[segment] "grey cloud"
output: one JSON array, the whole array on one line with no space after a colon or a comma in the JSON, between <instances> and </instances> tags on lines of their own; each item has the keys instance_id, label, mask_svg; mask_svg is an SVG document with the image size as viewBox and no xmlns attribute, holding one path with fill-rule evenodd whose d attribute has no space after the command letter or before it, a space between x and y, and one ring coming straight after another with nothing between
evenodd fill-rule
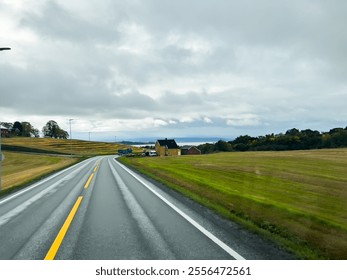
<instances>
[{"instance_id":1,"label":"grey cloud","mask_svg":"<svg viewBox=\"0 0 347 280\"><path fill-rule=\"evenodd\" d=\"M346 81L347 71L345 49L347 38L345 31L347 3L343 1L276 1L272 0L254 1L229 1L225 0L207 1L190 0L184 1L77 1L70 5L57 1L46 1L41 10L23 13L17 10L18 16L11 19L14 30L9 34L0 35L1 41L8 37L16 44L11 54L14 61L3 59L0 64L2 79L0 86L0 108L9 108L18 114L57 115L67 116L73 114L82 118L136 120L150 118L174 122L160 129L182 130L182 134L208 127L210 131L225 133L241 133L242 129L256 133L262 130L270 131L311 124L313 129L346 122L347 118L342 105L347 103ZM179 120L190 117L193 121L184 123ZM213 122L207 123L203 121L204 116L210 118ZM88 5L88 14L83 13ZM232 123L238 127L226 126Z\"/></svg>"},{"instance_id":2,"label":"grey cloud","mask_svg":"<svg viewBox=\"0 0 347 280\"><path fill-rule=\"evenodd\" d=\"M104 23L101 18L100 21L89 21L81 17L81 14L71 12L59 4L59 1L46 1L44 8L40 14L34 13L26 14L21 21L21 25L24 27L30 27L37 31L40 34L52 40L61 40L73 42L80 44L89 44L93 42L95 43L106 42L110 43L117 40L120 35L119 34L116 29L118 20L112 21L114 22ZM85 45L86 49L91 46ZM119 18L123 18L120 14Z\"/></svg>"}]
</instances>

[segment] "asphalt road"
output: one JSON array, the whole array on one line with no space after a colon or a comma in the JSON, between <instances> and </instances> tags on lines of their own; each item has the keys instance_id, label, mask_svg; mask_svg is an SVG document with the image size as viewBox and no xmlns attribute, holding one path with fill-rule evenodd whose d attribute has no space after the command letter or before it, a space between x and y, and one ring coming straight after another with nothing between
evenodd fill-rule
<instances>
[{"instance_id":1,"label":"asphalt road","mask_svg":"<svg viewBox=\"0 0 347 280\"><path fill-rule=\"evenodd\" d=\"M164 186L148 180L118 163L113 156L92 158L60 172L26 188L0 200L0 259L91 259L96 260L115 259L147 259L185 259L289 259L294 258L270 242L245 230L239 226L216 215L212 212Z\"/></svg>"}]
</instances>

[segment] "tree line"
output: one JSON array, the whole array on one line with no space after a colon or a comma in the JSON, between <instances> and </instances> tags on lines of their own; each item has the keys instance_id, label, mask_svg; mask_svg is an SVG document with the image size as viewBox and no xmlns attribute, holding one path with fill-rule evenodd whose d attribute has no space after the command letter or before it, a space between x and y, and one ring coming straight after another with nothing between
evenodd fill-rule
<instances>
[{"instance_id":1,"label":"tree line","mask_svg":"<svg viewBox=\"0 0 347 280\"><path fill-rule=\"evenodd\" d=\"M21 122L17 121L13 123L5 122L1 122L1 127L7 129L7 133L1 132L1 137L40 137L40 131L36 128L31 125L30 122ZM46 137L60 139L67 139L69 136L68 132L60 128L56 121L50 119L42 129L43 137Z\"/></svg>"},{"instance_id":2,"label":"tree line","mask_svg":"<svg viewBox=\"0 0 347 280\"><path fill-rule=\"evenodd\" d=\"M307 150L311 149L334 148L347 147L347 127L345 128L336 128L332 129L328 132L320 132L316 130L307 129L303 130L299 130L295 128L286 131L286 133L274 134L268 134L264 136L252 137L248 135L242 135L231 141L220 140L213 144L206 143L198 146L202 153L226 152L233 151L273 151L296 150Z\"/></svg>"}]
</instances>

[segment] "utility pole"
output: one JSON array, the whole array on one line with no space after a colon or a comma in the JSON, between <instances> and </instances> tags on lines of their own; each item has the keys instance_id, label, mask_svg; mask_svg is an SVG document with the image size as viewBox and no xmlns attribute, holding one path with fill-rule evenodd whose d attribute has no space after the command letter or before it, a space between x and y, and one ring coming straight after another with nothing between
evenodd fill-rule
<instances>
[{"instance_id":1,"label":"utility pole","mask_svg":"<svg viewBox=\"0 0 347 280\"><path fill-rule=\"evenodd\" d=\"M71 126L71 122L75 119L69 119L70 135L70 141L72 138Z\"/></svg>"},{"instance_id":2,"label":"utility pole","mask_svg":"<svg viewBox=\"0 0 347 280\"><path fill-rule=\"evenodd\" d=\"M72 158L72 136L71 123L73 120L74 119L69 119L70 133L70 152Z\"/></svg>"},{"instance_id":3,"label":"utility pole","mask_svg":"<svg viewBox=\"0 0 347 280\"><path fill-rule=\"evenodd\" d=\"M2 188L2 162L3 158L1 146L1 121L0 124L0 192ZM2 47L1 46L0 51L8 50L11 50L11 48L7 47Z\"/></svg>"}]
</instances>

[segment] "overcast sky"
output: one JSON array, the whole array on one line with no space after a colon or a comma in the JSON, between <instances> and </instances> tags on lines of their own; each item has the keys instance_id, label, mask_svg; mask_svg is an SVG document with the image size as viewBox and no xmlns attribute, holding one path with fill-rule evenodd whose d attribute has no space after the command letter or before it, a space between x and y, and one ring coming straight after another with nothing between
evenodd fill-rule
<instances>
[{"instance_id":1,"label":"overcast sky","mask_svg":"<svg viewBox=\"0 0 347 280\"><path fill-rule=\"evenodd\" d=\"M324 130L347 126L347 0L292 0L288 1L268 0L125 0L0 0L0 47L12 47L11 51L0 51L0 122L28 121L41 130L46 121L55 120L63 128L69 131L68 119L72 119L73 138L89 139L89 131L92 139L118 140L148 137L174 137L197 136L231 139L242 134L255 136L283 132L291 128Z\"/></svg>"}]
</instances>

